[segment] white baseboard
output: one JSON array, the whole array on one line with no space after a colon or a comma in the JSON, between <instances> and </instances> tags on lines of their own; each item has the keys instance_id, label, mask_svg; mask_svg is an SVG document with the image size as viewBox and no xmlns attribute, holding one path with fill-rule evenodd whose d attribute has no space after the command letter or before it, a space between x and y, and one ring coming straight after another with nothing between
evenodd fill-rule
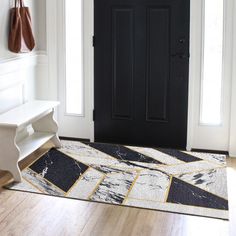
<instances>
[{"instance_id":1,"label":"white baseboard","mask_svg":"<svg viewBox=\"0 0 236 236\"><path fill-rule=\"evenodd\" d=\"M236 153L232 152L233 153L229 152L229 156L233 158L236 158Z\"/></svg>"}]
</instances>

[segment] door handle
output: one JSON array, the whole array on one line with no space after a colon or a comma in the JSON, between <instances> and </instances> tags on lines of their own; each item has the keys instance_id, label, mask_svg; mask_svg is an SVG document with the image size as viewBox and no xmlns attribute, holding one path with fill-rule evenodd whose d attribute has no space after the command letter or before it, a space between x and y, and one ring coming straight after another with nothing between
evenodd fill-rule
<instances>
[{"instance_id":1,"label":"door handle","mask_svg":"<svg viewBox=\"0 0 236 236\"><path fill-rule=\"evenodd\" d=\"M171 57L177 57L181 59L189 59L190 55L188 52L188 54L182 53L178 53L174 54L171 54Z\"/></svg>"}]
</instances>

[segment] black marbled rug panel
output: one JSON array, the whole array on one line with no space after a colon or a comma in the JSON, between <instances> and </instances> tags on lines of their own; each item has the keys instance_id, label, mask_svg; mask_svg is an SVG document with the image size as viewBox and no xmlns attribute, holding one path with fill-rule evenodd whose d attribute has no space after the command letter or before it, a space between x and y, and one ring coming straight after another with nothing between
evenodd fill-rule
<instances>
[{"instance_id":1,"label":"black marbled rug panel","mask_svg":"<svg viewBox=\"0 0 236 236\"><path fill-rule=\"evenodd\" d=\"M51 150L40 158L30 166L29 167L30 169L39 174L52 183L61 189L65 192L67 192L76 181L88 168L88 166L75 160L61 152L55 149L51 149Z\"/></svg>"},{"instance_id":2,"label":"black marbled rug panel","mask_svg":"<svg viewBox=\"0 0 236 236\"><path fill-rule=\"evenodd\" d=\"M201 161L202 159L199 158L189 154L182 152L178 150L172 149L160 148L156 148L156 150L157 150L164 153L177 159L188 163L189 162Z\"/></svg>"},{"instance_id":3,"label":"black marbled rug panel","mask_svg":"<svg viewBox=\"0 0 236 236\"><path fill-rule=\"evenodd\" d=\"M109 155L121 161L131 161L147 163L160 164L164 164L154 159L141 153L134 151L122 145L114 144L94 143L85 142L85 144Z\"/></svg>"},{"instance_id":4,"label":"black marbled rug panel","mask_svg":"<svg viewBox=\"0 0 236 236\"><path fill-rule=\"evenodd\" d=\"M225 199L217 196L211 193L183 181L174 177L173 177L170 188L167 200L167 202L176 203L186 205L203 207L216 209L223 210L228 210L228 201Z\"/></svg>"}]
</instances>

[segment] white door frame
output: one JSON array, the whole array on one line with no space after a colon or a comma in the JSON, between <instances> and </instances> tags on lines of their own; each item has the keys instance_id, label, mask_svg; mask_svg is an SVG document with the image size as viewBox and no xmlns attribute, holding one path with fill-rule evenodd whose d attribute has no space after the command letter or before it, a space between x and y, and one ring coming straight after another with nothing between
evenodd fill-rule
<instances>
[{"instance_id":1,"label":"white door frame","mask_svg":"<svg viewBox=\"0 0 236 236\"><path fill-rule=\"evenodd\" d=\"M190 150L193 148L201 149L216 150L229 151L230 112L231 94L232 48L233 10L233 0L224 0L224 34L223 57L222 102L221 106L222 122L219 126L200 124L201 95L202 71L202 55L203 49L202 45L204 33L203 31L204 27L204 0L191 0L190 41L190 56L189 91L188 126L188 134L187 149Z\"/></svg>"},{"instance_id":2,"label":"white door frame","mask_svg":"<svg viewBox=\"0 0 236 236\"><path fill-rule=\"evenodd\" d=\"M88 86L89 90L90 104L90 112L91 110L90 119L91 123L90 124L90 141L94 142L94 123L93 119L94 101L94 50L93 45L94 25L94 0L82 0L83 2L84 18L83 17L84 25L84 75L84 79L89 81Z\"/></svg>"},{"instance_id":3,"label":"white door frame","mask_svg":"<svg viewBox=\"0 0 236 236\"><path fill-rule=\"evenodd\" d=\"M201 67L201 53L198 52L201 51L202 33L202 0L190 0L191 5L190 10L190 53L189 76L189 94L188 117L187 145L187 149L195 148L194 143L194 136L196 131L196 127L200 124L198 122L196 125L195 115L199 116L199 97L197 100L196 97L199 96L200 89ZM83 35L84 43L84 79L88 81L88 91L90 99L89 104L90 116L89 114L90 126L90 131L89 136L91 141L95 140L94 139L94 123L92 119L92 112L94 108L94 55L92 43L92 37L94 33L94 0L83 0L84 20L84 37ZM61 22L58 25L58 32L59 30L58 38L61 38L60 32L61 32L60 28L65 22L65 20L63 24L62 16L59 11L58 16L58 22ZM227 11L233 15L233 4L234 0L228 0ZM227 22L228 32L232 31L232 22ZM234 107L234 114L231 113L231 124L236 115L236 110ZM236 95L232 94L234 103L230 105L235 107L236 99ZM229 36L227 43L230 43L229 47L232 46L232 40ZM236 155L235 143L231 144L231 150L234 145L234 152ZM231 131L231 139L233 136L236 143L236 136ZM229 103L231 93L229 93L227 100ZM226 91L228 91L231 83L229 82ZM236 63L236 53L234 53L234 60ZM236 78L236 71L234 68L233 72ZM228 75L230 78L230 69L228 69ZM63 47L59 42L58 48ZM236 29L234 33L236 40ZM234 83L234 87L236 87L236 80ZM59 63L59 68L63 65ZM65 1L66 0L61 0L57 2ZM233 51L236 51L235 46ZM228 58L232 58L229 55ZM228 139L226 143L229 143ZM235 19L236 22L236 16Z\"/></svg>"},{"instance_id":4,"label":"white door frame","mask_svg":"<svg viewBox=\"0 0 236 236\"><path fill-rule=\"evenodd\" d=\"M57 61L58 65L58 98L61 103L58 112L59 131L59 135L62 136L77 138L89 139L93 141L93 116L92 118L93 110L93 50L92 46L93 24L93 6L91 5L92 1L90 0L80 0L82 5L82 13L83 53L83 70L82 74L83 84L83 115L70 114L66 113L66 68L65 62L66 52L66 39L65 35L66 31L66 0L58 0L57 7L57 29L58 57ZM79 14L77 17L81 17Z\"/></svg>"},{"instance_id":5,"label":"white door frame","mask_svg":"<svg viewBox=\"0 0 236 236\"><path fill-rule=\"evenodd\" d=\"M198 81L201 76L201 72L200 68L201 62L201 55L199 52L201 45L200 43L202 39L201 37L202 21L202 15L201 13L202 7L199 0L191 0L190 5L190 39L189 37L190 43L190 49L189 71L189 84L188 107L188 116L187 139L187 145L186 150L192 150L193 130L194 116L193 116L195 109L195 98L194 94L195 90L195 81Z\"/></svg>"},{"instance_id":6,"label":"white door frame","mask_svg":"<svg viewBox=\"0 0 236 236\"><path fill-rule=\"evenodd\" d=\"M233 30L232 34L233 34L232 38L233 42L232 49L232 82L231 102L231 114L230 125L230 129L229 140L230 138L229 147L229 155L232 157L236 157L236 65L235 67L236 63L236 14L233 14L233 23L232 28L233 26ZM235 13L236 11L236 1L233 1L232 12Z\"/></svg>"}]
</instances>

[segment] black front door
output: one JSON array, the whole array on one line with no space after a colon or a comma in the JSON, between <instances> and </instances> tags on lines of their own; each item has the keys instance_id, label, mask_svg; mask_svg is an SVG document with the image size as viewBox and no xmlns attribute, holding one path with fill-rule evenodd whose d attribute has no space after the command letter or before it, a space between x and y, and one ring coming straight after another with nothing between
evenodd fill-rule
<instances>
[{"instance_id":1,"label":"black front door","mask_svg":"<svg viewBox=\"0 0 236 236\"><path fill-rule=\"evenodd\" d=\"M94 50L95 56L95 141L151 146L173 147L186 148L187 124L188 90L189 48L189 30L190 0L95 0L95 46Z\"/></svg>"}]
</instances>

